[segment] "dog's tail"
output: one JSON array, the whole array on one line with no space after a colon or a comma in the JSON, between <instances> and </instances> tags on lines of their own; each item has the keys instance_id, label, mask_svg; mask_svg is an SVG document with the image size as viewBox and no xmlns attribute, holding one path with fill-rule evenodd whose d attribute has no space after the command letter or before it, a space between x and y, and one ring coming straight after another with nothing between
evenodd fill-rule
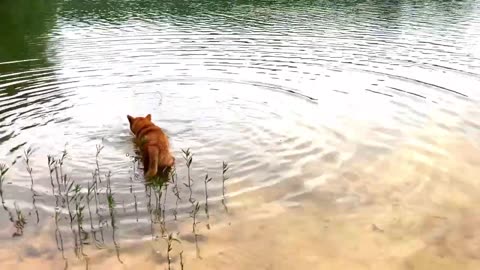
<instances>
[{"instance_id":1,"label":"dog's tail","mask_svg":"<svg viewBox=\"0 0 480 270\"><path fill-rule=\"evenodd\" d=\"M147 177L153 177L157 174L158 170L159 154L159 149L155 146L149 146L147 147L148 163L148 170L146 174Z\"/></svg>"}]
</instances>

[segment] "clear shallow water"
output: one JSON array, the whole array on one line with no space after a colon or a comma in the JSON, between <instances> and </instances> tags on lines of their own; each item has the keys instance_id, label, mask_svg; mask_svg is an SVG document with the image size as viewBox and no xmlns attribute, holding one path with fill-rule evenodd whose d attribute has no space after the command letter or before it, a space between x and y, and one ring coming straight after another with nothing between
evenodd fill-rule
<instances>
[{"instance_id":1,"label":"clear shallow water","mask_svg":"<svg viewBox=\"0 0 480 270\"><path fill-rule=\"evenodd\" d=\"M245 1L193 1L185 2L125 1L4 2L0 9L0 160L9 167L3 186L4 209L0 211L1 239L21 250L13 254L2 254L6 266L51 262L54 268L64 268L56 227L63 233L65 257L71 267L84 267L85 258L74 254L76 239L67 210L54 180L53 192L46 155L59 155L65 148L68 153L63 169L74 182L86 188L96 168L96 145L104 145L98 159L102 180L98 204L101 209L90 218L85 210L84 228L87 254L95 258L95 241L100 247L115 250L115 241L129 262L140 263L129 245L146 245L162 235L162 216L169 231L181 233L186 257L198 270L204 267L189 248L192 203L188 202L189 190L183 184L188 176L180 151L189 147L194 154L192 197L201 204L199 232L204 249L228 253L228 247L234 245L236 256L227 256L217 265L236 263L241 270L252 263L250 256L239 251L284 237L291 233L299 238L272 250L255 250L273 260L290 250L301 248L324 251L312 256L319 260L330 253L320 248L323 234L350 269L373 266L375 249L386 248L394 254L397 250L398 269L408 269L406 254L416 253L421 245L396 246L394 241L399 235L432 247L455 268L465 264L457 258L469 258L472 267L477 265L478 230L469 233L472 242L455 238L474 222L458 213L475 215L474 206L480 192L474 176L479 163L480 5L477 1L442 2L424 1L369 2ZM169 134L178 164L179 193L178 218L174 221L175 197L169 184L166 203L156 203L160 194L147 188L132 159L135 153L125 114L140 115L148 113ZM115 202L116 230L113 238L110 210L107 205L105 175L109 170ZM348 236L353 237L355 244L366 246L365 262L349 265L359 259L346 256ZM230 164L226 191L228 214L221 203L222 189L221 173L223 160ZM449 239L455 248L440 249L442 242L418 237L415 224L436 237ZM274 229L264 224L263 238L255 236L258 227L241 226L245 220L257 225L258 215L280 226ZM372 232L370 223L379 222L375 227L390 237L382 245L363 235ZM213 179L208 185L211 221L207 221L204 209L204 176L207 172ZM21 237L12 237L19 219L15 204L27 220ZM34 150L30 158L33 186L22 155L29 146ZM320 233L312 228L323 228L326 219L335 223L331 232ZM94 263L120 263L114 252ZM439 225L426 217L447 216L449 222ZM213 252L202 261L215 266L218 254ZM213 227L233 224L231 229L207 230L207 222ZM234 235L244 232L244 238L218 239L219 235ZM259 260L250 267L268 269L269 263ZM426 266L436 265L439 259L433 256L425 258ZM299 258L297 263L306 267L315 260ZM165 263L165 257L160 257L146 262ZM401 226L391 220L410 218ZM38 246L31 247L29 239L38 239ZM55 210L62 212L55 227ZM346 236L333 239L327 237L337 234ZM315 235L317 246L308 242ZM392 204L403 210L391 211ZM289 266L286 262L275 269Z\"/></svg>"}]
</instances>

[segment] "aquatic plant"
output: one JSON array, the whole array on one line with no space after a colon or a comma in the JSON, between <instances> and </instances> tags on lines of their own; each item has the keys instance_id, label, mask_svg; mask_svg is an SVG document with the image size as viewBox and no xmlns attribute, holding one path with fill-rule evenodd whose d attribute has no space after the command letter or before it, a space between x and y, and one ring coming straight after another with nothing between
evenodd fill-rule
<instances>
[{"instance_id":1,"label":"aquatic plant","mask_svg":"<svg viewBox=\"0 0 480 270\"><path fill-rule=\"evenodd\" d=\"M26 219L22 212L18 207L16 203L17 202L14 202L14 206L16 211L16 219L14 222L14 227L16 228L16 232L13 233L13 237L18 237L23 235L23 230L26 224L27 224Z\"/></svg>"},{"instance_id":2,"label":"aquatic plant","mask_svg":"<svg viewBox=\"0 0 480 270\"><path fill-rule=\"evenodd\" d=\"M189 188L190 193L189 197L189 201L193 204L194 200L192 200L192 188L193 182L191 176L191 165L193 161L193 154L191 153L189 148L185 150L182 149L184 159L186 163L187 169L187 176L188 184L186 184L184 183L185 186Z\"/></svg>"},{"instance_id":3,"label":"aquatic plant","mask_svg":"<svg viewBox=\"0 0 480 270\"><path fill-rule=\"evenodd\" d=\"M226 212L228 212L228 209L226 204L225 193L225 182L229 179L226 174L227 173L229 169L229 165L224 160L222 163L222 203L224 206Z\"/></svg>"},{"instance_id":4,"label":"aquatic plant","mask_svg":"<svg viewBox=\"0 0 480 270\"><path fill-rule=\"evenodd\" d=\"M134 208L136 216L136 220L138 223L138 206L136 194L133 194L134 200Z\"/></svg>"},{"instance_id":5,"label":"aquatic plant","mask_svg":"<svg viewBox=\"0 0 480 270\"><path fill-rule=\"evenodd\" d=\"M178 185L178 180L176 170L176 168L175 167L172 171L171 175L174 185L172 189L172 191L176 197L175 206L175 207L173 210L174 219L175 221L177 220L178 206L178 202L181 200Z\"/></svg>"},{"instance_id":6,"label":"aquatic plant","mask_svg":"<svg viewBox=\"0 0 480 270\"><path fill-rule=\"evenodd\" d=\"M111 186L111 171L108 171L105 175L107 183L106 190L107 194L111 194L112 193Z\"/></svg>"},{"instance_id":7,"label":"aquatic plant","mask_svg":"<svg viewBox=\"0 0 480 270\"><path fill-rule=\"evenodd\" d=\"M34 182L32 173L33 169L30 164L30 159L31 155L33 152L33 151L30 146L28 149L24 151L24 158L26 165L27 172L29 173L31 181L31 188L33 191L33 186Z\"/></svg>"},{"instance_id":8,"label":"aquatic plant","mask_svg":"<svg viewBox=\"0 0 480 270\"><path fill-rule=\"evenodd\" d=\"M91 197L92 192L95 192L94 187L95 187L93 183L90 186L90 182L87 182L87 193L86 198L87 206L89 214L90 224L92 230L94 229L93 222L93 220L91 210L90 203L92 199L92 195Z\"/></svg>"},{"instance_id":9,"label":"aquatic plant","mask_svg":"<svg viewBox=\"0 0 480 270\"><path fill-rule=\"evenodd\" d=\"M48 164L50 177L51 179L52 187L52 189L54 185L53 182L53 172L55 172L55 179L57 183L57 188L59 197L60 196L62 196L61 187L61 183L63 183L63 162L67 155L67 153L66 149L62 152L62 156L57 160L52 155L48 155Z\"/></svg>"},{"instance_id":10,"label":"aquatic plant","mask_svg":"<svg viewBox=\"0 0 480 270\"><path fill-rule=\"evenodd\" d=\"M0 183L3 183L4 177L8 171L9 169L6 164L2 163L0 165Z\"/></svg>"},{"instance_id":11,"label":"aquatic plant","mask_svg":"<svg viewBox=\"0 0 480 270\"><path fill-rule=\"evenodd\" d=\"M201 259L200 254L198 243L197 225L201 222L198 222L196 216L200 209L199 203L197 201L191 212L191 216L193 221L192 226L192 231L194 235L196 250L197 257Z\"/></svg>"},{"instance_id":12,"label":"aquatic plant","mask_svg":"<svg viewBox=\"0 0 480 270\"><path fill-rule=\"evenodd\" d=\"M83 246L82 233L84 233L83 226L83 219L84 221L83 211L85 207L86 206L82 205L83 196L82 196L77 193L75 197L75 218L77 222L77 228L79 243L79 248L80 246L79 253L83 256L85 256L83 249Z\"/></svg>"},{"instance_id":13,"label":"aquatic plant","mask_svg":"<svg viewBox=\"0 0 480 270\"><path fill-rule=\"evenodd\" d=\"M207 225L206 225L208 229L210 229L209 218L208 198L208 189L207 184L213 179L207 175L209 174L207 173L204 180L205 196L205 208L204 206L206 217L207 215Z\"/></svg>"},{"instance_id":14,"label":"aquatic plant","mask_svg":"<svg viewBox=\"0 0 480 270\"><path fill-rule=\"evenodd\" d=\"M99 156L104 147L103 145L99 144L97 145L96 146L96 154L95 158L96 164L96 176L98 177L98 181L101 183L102 181L100 175L100 169L99 160Z\"/></svg>"},{"instance_id":15,"label":"aquatic plant","mask_svg":"<svg viewBox=\"0 0 480 270\"><path fill-rule=\"evenodd\" d=\"M74 192L75 195L75 193L73 185L74 185L74 181L70 181L71 179L70 177L70 179L65 181L65 183L69 183L67 188L67 184L66 186L65 193L65 198L69 216L70 218L70 225L72 226L73 221L74 219L74 215L71 210L70 205L70 193ZM66 179L66 176L65 177Z\"/></svg>"},{"instance_id":16,"label":"aquatic plant","mask_svg":"<svg viewBox=\"0 0 480 270\"><path fill-rule=\"evenodd\" d=\"M64 243L62 234L59 228L59 223L60 209L57 204L57 206L55 210L55 217L54 215L55 223L55 236L57 247L57 249L61 252L63 260L64 260L66 265L68 264L68 260L67 262L64 251Z\"/></svg>"},{"instance_id":17,"label":"aquatic plant","mask_svg":"<svg viewBox=\"0 0 480 270\"><path fill-rule=\"evenodd\" d=\"M60 158L59 158L57 162L58 162L58 166L60 171L60 176L63 176L64 175L63 170L63 166L65 159L68 155L67 151L66 150L65 148L62 152L62 154ZM66 178L65 179L66 181Z\"/></svg>"},{"instance_id":18,"label":"aquatic plant","mask_svg":"<svg viewBox=\"0 0 480 270\"><path fill-rule=\"evenodd\" d=\"M112 172L105 168L100 167L103 145L96 145L95 162L92 169L91 179L83 186L72 179L71 175L66 173L64 169L66 158L68 154L65 149L59 156L47 155L47 163L52 193L55 197L54 219L55 223L55 239L57 247L65 261L65 265L68 265L65 252L65 241L71 240L76 255L88 264L88 257L84 252L85 245L89 244L87 240L90 233L96 248L102 248L105 242L104 237L105 225L112 228L112 238L117 255L118 261L123 263L120 257L120 248L117 242L117 231L118 227L117 214L117 201L113 194L115 188L112 184ZM181 242L168 232L166 224L168 219L167 204L171 204L173 209L173 200L169 202L170 191L175 195L175 208L172 213L177 221L179 203L182 199L179 176L174 166L168 173L145 183L145 188L148 212L150 215L152 239L158 239L155 230L154 224L160 223L161 236L167 243L167 251L168 269L173 269L172 260L172 251L176 245L172 242ZM195 245L198 257L200 258L199 242L199 216L201 204L193 193L194 176L192 171L193 155L190 149L182 150L187 170L184 184L188 189L185 194L192 206L190 213L192 220L192 231L195 238ZM23 213L17 206L11 212L3 206L9 213L16 230L14 236L21 236L27 222ZM33 176L32 149L28 148L23 155L31 184L33 205L39 221L35 203L36 197L34 190L36 182ZM205 201L204 208L207 221L207 228L211 229L209 222L211 202L209 184L214 180L206 173L203 180ZM134 192L133 176L130 180L130 189L137 222L139 221L142 212L138 196ZM3 196L3 186L9 168L4 164L0 164L0 196ZM222 162L222 177L223 196L225 196L225 182L228 178L226 174L229 168L227 162ZM60 231L62 220L66 220L70 226L71 234L66 234ZM184 269L183 251L179 253L181 269ZM128 211L125 205L126 201L122 200L124 212ZM85 223L89 224L88 233L84 230ZM92 204L93 199L95 203L95 210ZM96 221L95 212L98 217L98 222ZM155 205L151 204L155 198ZM155 197L151 197L153 192Z\"/></svg>"},{"instance_id":19,"label":"aquatic plant","mask_svg":"<svg viewBox=\"0 0 480 270\"><path fill-rule=\"evenodd\" d=\"M185 269L184 268L183 253L183 251L181 251L179 255L180 259L180 262L181 270Z\"/></svg>"},{"instance_id":20,"label":"aquatic plant","mask_svg":"<svg viewBox=\"0 0 480 270\"><path fill-rule=\"evenodd\" d=\"M114 211L116 204L113 194L109 193L108 195L107 193L107 200L108 206L110 213L110 214L112 218L112 222L114 222L113 217L114 219ZM111 223L112 227L114 226L114 223Z\"/></svg>"},{"instance_id":21,"label":"aquatic plant","mask_svg":"<svg viewBox=\"0 0 480 270\"><path fill-rule=\"evenodd\" d=\"M222 163L222 188L223 196L225 196L225 184L226 180L230 179L226 176L226 172L227 173L229 169L229 165L224 160Z\"/></svg>"},{"instance_id":22,"label":"aquatic plant","mask_svg":"<svg viewBox=\"0 0 480 270\"><path fill-rule=\"evenodd\" d=\"M116 237L116 231L117 227L116 224L115 209L116 203L113 195L111 192L111 188L106 190L110 190L110 191L107 195L107 201L111 220L112 232L112 240L114 244L118 261L123 264L123 262L120 257L120 248L117 242Z\"/></svg>"},{"instance_id":23,"label":"aquatic plant","mask_svg":"<svg viewBox=\"0 0 480 270\"><path fill-rule=\"evenodd\" d=\"M166 220L165 213L167 200L167 196L168 184L167 181L164 185L164 189L163 196L164 199L163 204L163 208L161 212L161 224L162 234L163 236L166 231Z\"/></svg>"},{"instance_id":24,"label":"aquatic plant","mask_svg":"<svg viewBox=\"0 0 480 270\"><path fill-rule=\"evenodd\" d=\"M199 222L197 220L197 215L200 209L199 203L197 201L195 205L194 203L194 206L191 212L190 211L190 215L192 218L193 223L192 224L192 231L195 235L196 231L196 226Z\"/></svg>"},{"instance_id":25,"label":"aquatic plant","mask_svg":"<svg viewBox=\"0 0 480 270\"><path fill-rule=\"evenodd\" d=\"M53 173L55 165L55 160L53 156L49 155L47 157L49 173L50 178L51 182L52 190L52 194L55 195L55 185L53 179Z\"/></svg>"},{"instance_id":26,"label":"aquatic plant","mask_svg":"<svg viewBox=\"0 0 480 270\"><path fill-rule=\"evenodd\" d=\"M0 164L0 196L3 204L3 184L6 178L5 176L9 169L6 165L6 164L1 163L3 164Z\"/></svg>"},{"instance_id":27,"label":"aquatic plant","mask_svg":"<svg viewBox=\"0 0 480 270\"><path fill-rule=\"evenodd\" d=\"M35 200L36 194L34 188L33 169L31 166L30 160L31 154L32 156L33 151L31 147L30 147L26 150L24 150L24 158L26 165L26 169L29 174L31 182L31 189L30 187L32 194L32 202L36 215L37 221L37 225L39 222L39 215L38 210L36 206L36 198Z\"/></svg>"},{"instance_id":28,"label":"aquatic plant","mask_svg":"<svg viewBox=\"0 0 480 270\"><path fill-rule=\"evenodd\" d=\"M174 241L180 243L180 242L178 239L174 238L172 233L169 233L165 238L165 239L167 243L167 256L168 270L171 270L171 258L170 254L173 249L173 243Z\"/></svg>"},{"instance_id":29,"label":"aquatic plant","mask_svg":"<svg viewBox=\"0 0 480 270\"><path fill-rule=\"evenodd\" d=\"M97 215L99 215L99 210L98 206L99 202L98 197L98 190L97 173L95 169L94 172L92 174L92 180L93 180L92 184L93 192L95 200L95 206Z\"/></svg>"}]
</instances>

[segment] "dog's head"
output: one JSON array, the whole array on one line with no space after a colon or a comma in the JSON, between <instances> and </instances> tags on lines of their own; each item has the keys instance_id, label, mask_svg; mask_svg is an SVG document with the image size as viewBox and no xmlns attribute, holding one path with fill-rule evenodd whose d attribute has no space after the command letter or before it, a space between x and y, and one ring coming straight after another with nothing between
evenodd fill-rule
<instances>
[{"instance_id":1,"label":"dog's head","mask_svg":"<svg viewBox=\"0 0 480 270\"><path fill-rule=\"evenodd\" d=\"M130 126L130 130L135 134L145 126L150 125L152 124L151 119L151 114L146 115L148 116L142 117L135 117L128 115L127 116Z\"/></svg>"}]
</instances>

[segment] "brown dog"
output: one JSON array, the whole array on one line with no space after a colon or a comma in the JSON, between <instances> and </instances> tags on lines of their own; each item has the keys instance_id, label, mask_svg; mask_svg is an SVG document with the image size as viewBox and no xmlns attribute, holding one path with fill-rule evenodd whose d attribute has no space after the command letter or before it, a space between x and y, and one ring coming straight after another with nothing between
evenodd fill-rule
<instances>
[{"instance_id":1,"label":"brown dog","mask_svg":"<svg viewBox=\"0 0 480 270\"><path fill-rule=\"evenodd\" d=\"M136 137L136 143L139 147L143 156L145 176L150 177L157 175L159 167L162 170L170 168L174 165L175 161L174 157L170 154L168 138L161 128L152 123L150 113L145 117L134 117L127 115L130 125L130 129Z\"/></svg>"}]
</instances>

